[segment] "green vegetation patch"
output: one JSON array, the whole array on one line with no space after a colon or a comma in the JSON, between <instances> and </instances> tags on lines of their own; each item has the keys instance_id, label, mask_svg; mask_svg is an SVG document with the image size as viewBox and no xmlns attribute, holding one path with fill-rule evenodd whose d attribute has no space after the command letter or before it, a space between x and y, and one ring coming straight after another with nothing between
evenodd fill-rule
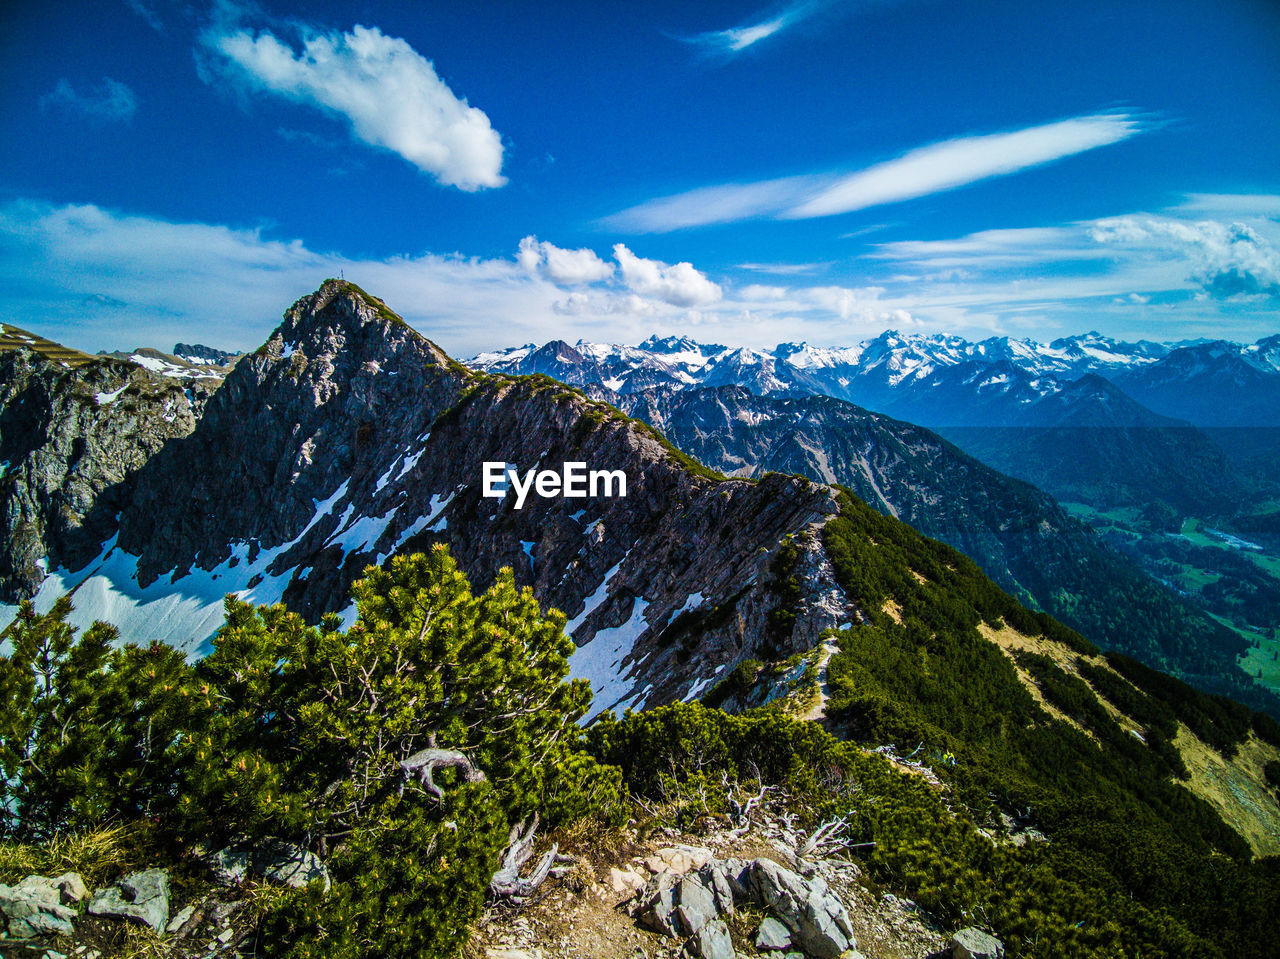
<instances>
[{"instance_id":1,"label":"green vegetation patch","mask_svg":"<svg viewBox=\"0 0 1280 959\"><path fill-rule=\"evenodd\" d=\"M358 612L354 626L343 631L335 614L313 627L282 606L256 607L227 598L225 622L208 657L193 665L170 646L114 646L115 630L100 623L79 634L66 622L72 606L65 596L44 616L25 603L3 636L13 652L0 659L0 868L10 874L45 862L82 861L113 880L134 861L100 838L113 824L137 824L149 862L181 871L195 850L281 838L324 857L333 886L281 891L259 915L255 954L297 958L453 956L464 946L512 826L537 812L549 828L593 815L609 821L618 813L619 777L582 750L578 723L591 699L588 683L566 681L571 643L560 612L543 616L529 589L517 589L508 568L484 594L474 595L445 548L395 559L384 569L371 567L353 588ZM405 772L423 748L443 750L456 759L427 778ZM98 853L73 837L98 837Z\"/></svg>"},{"instance_id":2,"label":"green vegetation patch","mask_svg":"<svg viewBox=\"0 0 1280 959\"><path fill-rule=\"evenodd\" d=\"M0 351L23 349L30 349L51 361L64 364L70 367L78 367L95 361L96 357L62 345L4 322L0 327Z\"/></svg>"},{"instance_id":3,"label":"green vegetation patch","mask_svg":"<svg viewBox=\"0 0 1280 959\"><path fill-rule=\"evenodd\" d=\"M979 633L978 624L1007 623L1028 636L1042 636L1080 654L1094 654L1091 645L1043 615L1022 610L955 552L884 518L851 497L843 497L840 515L828 523L823 534L841 586L869 620L837 634L840 650L828 665L828 724L867 745L895 744L908 751L916 746L948 784L955 801L977 823L995 823L997 810L1028 819L1049 838L1037 855L1058 877L1085 889L1106 889L1138 910L1127 914L1081 903L1075 922L1118 922L1151 938L1151 954L1178 954L1156 929L1176 927L1225 951L1257 949L1239 929L1276 921L1260 913L1247 917L1227 902L1226 888L1258 905L1253 882L1279 892L1274 868L1250 862L1248 846L1207 804L1173 781L1187 772L1169 742L1172 719L1181 719L1227 755L1249 732L1252 716L1247 708L1200 694L1186 684L1108 657L1135 687L1122 692L1124 680L1101 684L1118 709L1135 711L1147 727L1147 746L1114 722L1083 679L1068 674L1048 657L1022 653L1019 659L1049 701L1095 737L1054 719L1034 702L1007 656ZM890 599L903 611L901 624L879 610ZM1130 942L1125 954L1147 953Z\"/></svg>"},{"instance_id":4,"label":"green vegetation patch","mask_svg":"<svg viewBox=\"0 0 1280 959\"><path fill-rule=\"evenodd\" d=\"M686 827L705 816L722 817L731 812L731 800L755 795L760 785L781 785L802 829L809 830L832 816L844 816L869 878L911 897L945 929L975 924L994 931L1004 941L1010 957L1266 956L1279 930L1271 903L1280 887L1276 868L1213 852L1159 825L1159 817L1140 812L1138 822L1108 820L1095 799L1080 813L1105 843L1119 846L1116 858L1137 857L1131 876L1117 875L1073 833L1059 832L1046 843L1000 844L979 830L982 823L919 777L897 770L882 757L772 709L732 716L695 704L665 707L616 719L606 714L589 732L590 745L599 762L620 766L627 788L674 824ZM1028 810L1038 819L1039 805Z\"/></svg>"}]
</instances>

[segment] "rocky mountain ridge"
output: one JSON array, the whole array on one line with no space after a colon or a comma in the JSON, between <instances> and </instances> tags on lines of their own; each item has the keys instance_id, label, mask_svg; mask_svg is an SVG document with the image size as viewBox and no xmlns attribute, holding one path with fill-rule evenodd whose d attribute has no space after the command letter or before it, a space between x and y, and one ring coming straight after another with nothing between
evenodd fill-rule
<instances>
[{"instance_id":1,"label":"rocky mountain ridge","mask_svg":"<svg viewBox=\"0 0 1280 959\"><path fill-rule=\"evenodd\" d=\"M637 395L736 386L768 399L828 396L936 431L990 467L1039 487L1062 501L1098 512L1152 506L1199 518L1228 516L1251 507L1264 508L1280 491L1275 482L1279 427L1263 428L1280 422L1279 336L1246 345L1199 341L1179 344L1119 343L1094 334L1054 341L1049 346L1004 338L971 343L958 337L903 335L890 332L851 348L824 350L788 343L766 351L701 345L688 338L651 338L638 346L554 343L483 354L470 361L479 368L523 374L542 372L625 409L632 409Z\"/></svg>"},{"instance_id":2,"label":"rocky mountain ridge","mask_svg":"<svg viewBox=\"0 0 1280 959\"><path fill-rule=\"evenodd\" d=\"M649 429L548 380L486 376L463 368L402 322L385 305L349 284L331 282L296 304L263 348L240 362L207 404L198 423L159 448L111 494L85 504L78 527L85 532L70 548L55 540L30 567L51 572L41 585L35 572L9 599L38 590L37 601L72 589L80 618L112 620L134 642L159 639L195 653L221 621L221 595L233 591L258 602L284 601L312 618L345 608L349 586L368 563L444 540L475 583L485 586L507 564L547 604L565 610L581 649L574 670L594 680L598 708L682 698L708 686L717 671L747 655L775 658L812 647L821 632L848 618L816 534L836 509L832 492L796 477L773 476L760 483L720 479L683 457ZM534 498L517 512L512 496L500 501L481 497L482 462L499 461L529 468L577 460L628 473L627 498L579 500ZM802 582L789 629L769 625L780 589L771 565L783 541L796 544L791 574ZM695 617L701 625L696 644L686 625Z\"/></svg>"},{"instance_id":3,"label":"rocky mountain ridge","mask_svg":"<svg viewBox=\"0 0 1280 959\"><path fill-rule=\"evenodd\" d=\"M108 358L93 358L72 367L28 347L0 352L0 461L3 465L0 508L5 548L0 554L0 592L6 600L33 595L47 572L47 558L78 563L95 554L114 529L114 516L126 503L128 485L139 469L167 442L191 433L205 394L155 376L131 363Z\"/></svg>"},{"instance_id":4,"label":"rocky mountain ridge","mask_svg":"<svg viewBox=\"0 0 1280 959\"><path fill-rule=\"evenodd\" d=\"M194 667L148 639L162 640L197 656L221 621L224 591L260 603L282 600L314 622L328 611L352 624L349 588L367 564L442 542L478 589L505 563L543 606L563 608L576 650L560 641L558 616L544 626L595 695L581 757L614 769L648 828L742 829L770 791L802 798L804 850L840 833L868 873L915 898L952 933L974 916L1024 954L1045 955L1048 929L1067 954L1158 954L1220 934L1238 948L1268 921L1266 855L1280 839L1271 770L1280 767L1280 729L1270 718L1109 653L1001 591L963 555L868 507L847 491L798 476L723 477L679 452L652 428L549 378L476 373L458 364L354 284L330 281L295 304L266 343L234 368L187 434L168 438L127 476L91 496L74 523L80 542L50 541L35 606L71 591L78 623L101 618L145 648L119 651L118 664L165 662L175 684L140 684L145 694L204 697L166 742L192 742L196 732L261 736L241 766L222 762L222 748L177 750L181 782L226 784L218 831L235 837L244 803L236 769L259 768L298 716L331 741L351 741L342 723L316 722L305 707L330 693L324 657L340 658L351 679L338 718L365 714L363 668L382 671L407 702L383 702L414 734L424 696L401 680L437 674L427 655L405 668L382 653L434 628L484 639L474 661L444 648L440 676L468 661L482 683L488 663L521 646L508 606L487 599L475 629L427 611L380 571L388 610L402 604L423 623L400 627L372 601L351 630L310 630L278 611L236 611L214 654ZM751 956L758 935L777 943L811 921L853 939L817 883L780 876L765 851L734 847L714 861L750 860L750 895L731 896L742 929L727 920L729 899L680 932L727 931L737 953ZM627 496L578 499L483 497L482 464L496 461L524 470L575 460L628 475ZM336 894L316 908L351 902L368 872L341 837L305 834L286 817L260 827L326 863ZM420 800L440 838L467 834L470 807L437 805L455 795L480 796L500 780L493 760L459 779L446 772ZM657 880L640 907L669 920L663 896L680 909L748 873L718 864L698 879ZM247 664L271 690L224 727L219 703L236 701ZM445 855L397 847L381 861L435 878ZM430 931L435 936L459 905L445 886ZM323 804L330 790L294 757L300 782ZM781 909L755 875L769 873L798 907ZM53 476L75 475L74 451L50 450ZM66 375L66 368L20 351L44 378ZM1242 903L1229 915L1219 907L1220 875ZM771 812L781 830L796 837L797 809ZM558 878L594 888L606 879L599 871ZM268 807L282 794L271 777L256 794ZM403 771L418 767L397 753L380 759ZM391 780L373 801L401 802ZM207 805L196 802L193 820L204 830ZM602 712L645 707L618 722ZM90 448L104 470L114 452ZM99 420L117 415L109 404L94 406ZM494 825L494 837L532 809ZM127 767L140 753L122 738ZM45 629L27 609L26 631ZM150 742L151 724L128 725ZM408 572L423 556L390 565ZM394 894L367 897L381 909Z\"/></svg>"}]
</instances>

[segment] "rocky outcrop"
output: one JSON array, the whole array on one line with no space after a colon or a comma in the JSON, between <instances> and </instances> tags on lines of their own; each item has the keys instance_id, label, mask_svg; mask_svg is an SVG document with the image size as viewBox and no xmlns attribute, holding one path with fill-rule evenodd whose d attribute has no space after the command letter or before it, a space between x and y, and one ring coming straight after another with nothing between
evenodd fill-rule
<instances>
[{"instance_id":1,"label":"rocky outcrop","mask_svg":"<svg viewBox=\"0 0 1280 959\"><path fill-rule=\"evenodd\" d=\"M95 895L88 905L88 914L101 917L130 919L146 925L158 933L164 933L169 922L170 890L168 873L159 869L148 869L129 874Z\"/></svg>"},{"instance_id":2,"label":"rocky outcrop","mask_svg":"<svg viewBox=\"0 0 1280 959\"><path fill-rule=\"evenodd\" d=\"M950 939L949 948L952 959L1003 959L1004 947L1000 940L979 929L969 927L959 931Z\"/></svg>"},{"instance_id":3,"label":"rocky outcrop","mask_svg":"<svg viewBox=\"0 0 1280 959\"><path fill-rule=\"evenodd\" d=\"M847 909L829 890L824 879L803 877L771 860L762 858L746 862L736 859L707 861L697 872L656 874L639 894L632 909L641 924L658 933L687 940L686 947L697 956L733 957L734 953L722 918L745 904L769 913L757 932L758 949L791 950L815 959L837 959L857 947Z\"/></svg>"},{"instance_id":4,"label":"rocky outcrop","mask_svg":"<svg viewBox=\"0 0 1280 959\"><path fill-rule=\"evenodd\" d=\"M312 852L281 840L268 840L256 846L240 846L221 849L209 856L208 864L216 882L225 886L239 885L252 875L277 883L300 889L315 880L320 881L326 891L331 887L327 869L322 860Z\"/></svg>"},{"instance_id":5,"label":"rocky outcrop","mask_svg":"<svg viewBox=\"0 0 1280 959\"><path fill-rule=\"evenodd\" d=\"M30 348L0 351L0 544L0 603L32 596L51 567L79 568L100 552L101 544L114 533L117 514L128 504L137 471L170 440L187 435L195 428L191 390L122 360L100 358L72 366Z\"/></svg>"},{"instance_id":6,"label":"rocky outcrop","mask_svg":"<svg viewBox=\"0 0 1280 959\"><path fill-rule=\"evenodd\" d=\"M132 503L121 518L120 547L139 557L139 580L144 586L163 573L198 565L207 569L230 557L233 544L249 544L251 550L292 541L315 515L316 503L327 499L347 480L354 495L360 478L381 455L417 435L458 398L466 376L438 348L411 330L380 303L355 292L350 286L333 282L289 309L281 326L257 352L239 362L206 407L197 432L183 442L171 443L149 463ZM304 608L325 606L306 595L297 597Z\"/></svg>"},{"instance_id":7,"label":"rocky outcrop","mask_svg":"<svg viewBox=\"0 0 1280 959\"><path fill-rule=\"evenodd\" d=\"M77 873L67 873L52 879L37 875L28 876L15 886L0 885L0 924L9 938L20 940L66 935L73 932L73 921L76 916L75 905L88 895L83 883Z\"/></svg>"}]
</instances>

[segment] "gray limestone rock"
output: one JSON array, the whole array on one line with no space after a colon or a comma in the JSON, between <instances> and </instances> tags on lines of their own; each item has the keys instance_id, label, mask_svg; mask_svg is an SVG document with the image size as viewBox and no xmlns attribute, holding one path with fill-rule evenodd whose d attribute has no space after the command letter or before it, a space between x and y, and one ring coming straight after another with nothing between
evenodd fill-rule
<instances>
[{"instance_id":1,"label":"gray limestone rock","mask_svg":"<svg viewBox=\"0 0 1280 959\"><path fill-rule=\"evenodd\" d=\"M790 931L784 924L774 917L767 917L761 924L757 933L755 942L757 949L768 951L773 950L779 951L789 949L792 944L792 937Z\"/></svg>"},{"instance_id":2,"label":"gray limestone rock","mask_svg":"<svg viewBox=\"0 0 1280 959\"><path fill-rule=\"evenodd\" d=\"M89 891L78 873L69 871L51 881L60 890L62 904L70 905L80 902L89 897Z\"/></svg>"},{"instance_id":3,"label":"gray limestone rock","mask_svg":"<svg viewBox=\"0 0 1280 959\"><path fill-rule=\"evenodd\" d=\"M717 919L706 924L687 942L686 947L691 954L702 959L736 959L736 955L728 929L724 922Z\"/></svg>"},{"instance_id":4,"label":"gray limestone rock","mask_svg":"<svg viewBox=\"0 0 1280 959\"><path fill-rule=\"evenodd\" d=\"M713 891L719 911L724 915L732 915L737 905L746 902L749 897L749 891L746 878L747 863L739 859L728 859L724 860L713 860L703 865L699 873L706 885Z\"/></svg>"},{"instance_id":5,"label":"gray limestone rock","mask_svg":"<svg viewBox=\"0 0 1280 959\"><path fill-rule=\"evenodd\" d=\"M237 847L229 847L218 851L209 856L208 863L216 882L225 886L240 885L248 876L253 861L249 850Z\"/></svg>"},{"instance_id":6,"label":"gray limestone rock","mask_svg":"<svg viewBox=\"0 0 1280 959\"><path fill-rule=\"evenodd\" d=\"M72 933L74 928L72 922L76 912L62 903L62 895L56 880L37 875L29 876L13 887L0 884L0 913L7 922L7 933L13 939L26 939Z\"/></svg>"},{"instance_id":7,"label":"gray limestone rock","mask_svg":"<svg viewBox=\"0 0 1280 959\"><path fill-rule=\"evenodd\" d=\"M195 913L195 904L188 904L168 921L166 928L166 934L172 935L180 931L187 922Z\"/></svg>"},{"instance_id":8,"label":"gray limestone rock","mask_svg":"<svg viewBox=\"0 0 1280 959\"><path fill-rule=\"evenodd\" d=\"M634 913L641 924L654 931L667 936L674 937L678 935L675 916L677 902L676 889L681 878L671 873L660 873L652 878L641 891L636 899L637 905Z\"/></svg>"},{"instance_id":9,"label":"gray limestone rock","mask_svg":"<svg viewBox=\"0 0 1280 959\"><path fill-rule=\"evenodd\" d=\"M696 875L685 875L676 888L676 923L681 934L688 936L696 933L719 915L714 893Z\"/></svg>"},{"instance_id":10,"label":"gray limestone rock","mask_svg":"<svg viewBox=\"0 0 1280 959\"><path fill-rule=\"evenodd\" d=\"M170 894L168 875L163 869L150 869L132 873L95 895L88 905L89 913L96 916L126 918L139 921L149 926L158 933L163 933L168 923Z\"/></svg>"},{"instance_id":11,"label":"gray limestone rock","mask_svg":"<svg viewBox=\"0 0 1280 959\"><path fill-rule=\"evenodd\" d=\"M1004 947L1000 940L981 930L973 927L968 927L957 932L951 939L949 943L952 959L1003 959Z\"/></svg>"},{"instance_id":12,"label":"gray limestone rock","mask_svg":"<svg viewBox=\"0 0 1280 959\"><path fill-rule=\"evenodd\" d=\"M751 887L760 903L771 909L793 934L793 942L807 954L822 959L836 959L847 949L857 947L845 906L828 891L822 879L808 880L770 860L758 859L752 863L750 871Z\"/></svg>"},{"instance_id":13,"label":"gray limestone rock","mask_svg":"<svg viewBox=\"0 0 1280 959\"><path fill-rule=\"evenodd\" d=\"M321 859L313 853L292 844L278 840L270 840L253 850L252 859L253 870L270 881L300 888L315 880L321 881L325 890L329 889L330 881L326 867Z\"/></svg>"}]
</instances>

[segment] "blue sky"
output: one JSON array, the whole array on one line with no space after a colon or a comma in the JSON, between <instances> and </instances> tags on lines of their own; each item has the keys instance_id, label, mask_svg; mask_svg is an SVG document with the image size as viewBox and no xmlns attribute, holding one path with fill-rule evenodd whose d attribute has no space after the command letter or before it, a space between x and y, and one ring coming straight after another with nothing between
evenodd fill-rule
<instances>
[{"instance_id":1,"label":"blue sky","mask_svg":"<svg viewBox=\"0 0 1280 959\"><path fill-rule=\"evenodd\" d=\"M1201 2L944 3L939 0L800 0L790 3L263 3L145 0L12 2L0 11L0 274L6 284L6 320L87 350L171 344L176 340L250 349L265 338L288 303L341 270L456 355L548 338L636 341L652 333L687 333L705 341L766 346L786 339L844 345L886 330L1050 338L1091 329L1126 339L1256 338L1280 329L1280 8L1265 0Z\"/></svg>"}]
</instances>

